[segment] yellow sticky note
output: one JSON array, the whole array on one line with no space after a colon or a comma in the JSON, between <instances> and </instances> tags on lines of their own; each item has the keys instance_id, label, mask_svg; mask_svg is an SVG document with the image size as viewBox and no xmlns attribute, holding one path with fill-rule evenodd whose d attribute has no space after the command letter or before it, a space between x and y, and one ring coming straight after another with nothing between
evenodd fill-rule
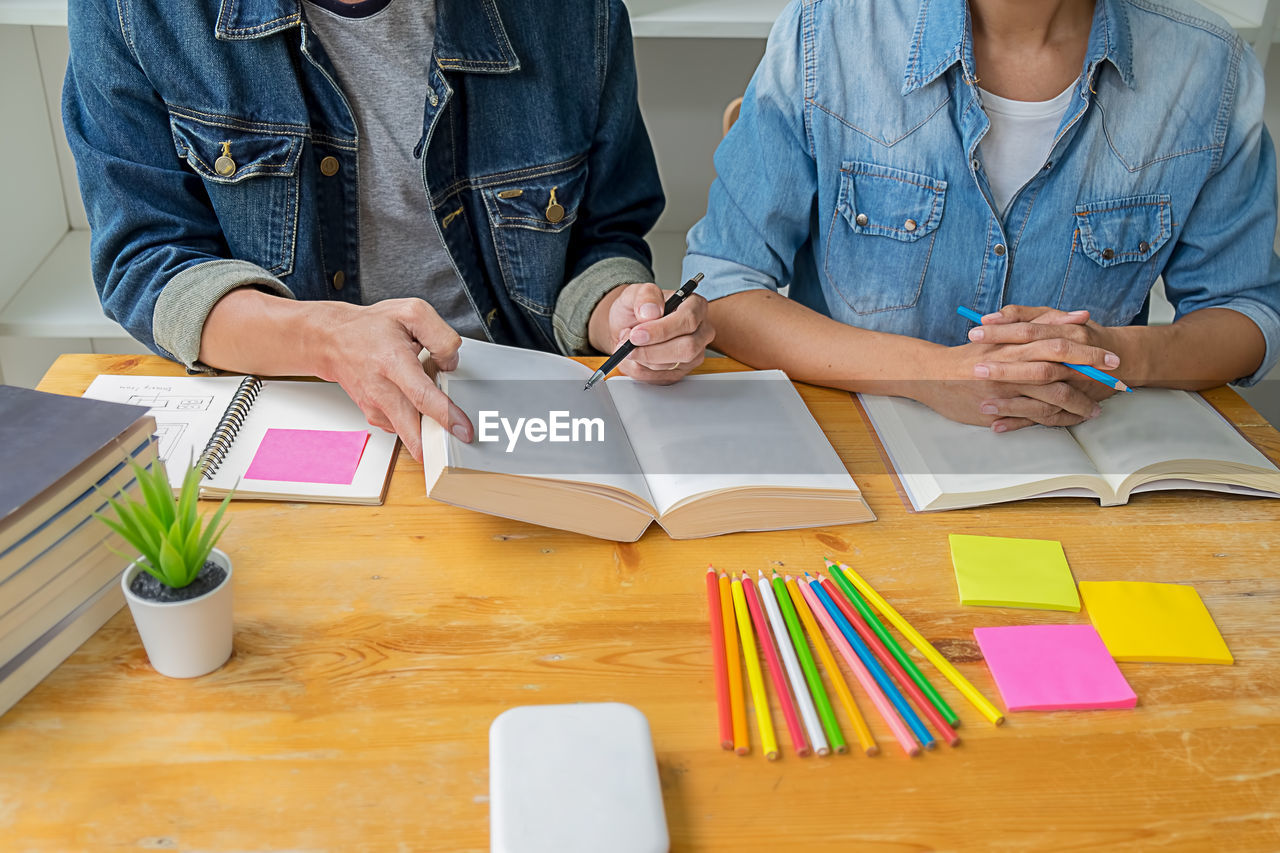
<instances>
[{"instance_id":1,"label":"yellow sticky note","mask_svg":"<svg viewBox=\"0 0 1280 853\"><path fill-rule=\"evenodd\" d=\"M1058 541L960 535L952 534L949 539L961 604L1016 607L1045 610L1080 611L1080 600L1061 545Z\"/></svg>"},{"instance_id":2,"label":"yellow sticky note","mask_svg":"<svg viewBox=\"0 0 1280 853\"><path fill-rule=\"evenodd\" d=\"M1233 658L1213 619L1194 587L1188 585L1140 582L1080 582L1080 589L1090 618L1114 659L1122 661L1233 664Z\"/></svg>"}]
</instances>

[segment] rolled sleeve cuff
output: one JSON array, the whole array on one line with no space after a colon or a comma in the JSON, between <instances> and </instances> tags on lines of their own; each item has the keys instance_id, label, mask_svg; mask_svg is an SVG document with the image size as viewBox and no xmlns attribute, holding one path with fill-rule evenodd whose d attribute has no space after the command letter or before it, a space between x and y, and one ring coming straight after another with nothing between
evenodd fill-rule
<instances>
[{"instance_id":1,"label":"rolled sleeve cuff","mask_svg":"<svg viewBox=\"0 0 1280 853\"><path fill-rule=\"evenodd\" d=\"M682 277L686 280L699 273L705 275L696 292L709 301L751 290L766 290L777 291L778 283L766 274L742 264L706 255L688 254L683 261Z\"/></svg>"},{"instance_id":2,"label":"rolled sleeve cuff","mask_svg":"<svg viewBox=\"0 0 1280 853\"><path fill-rule=\"evenodd\" d=\"M1207 307L1227 308L1245 315L1257 325L1263 334L1266 348L1263 360L1259 368L1250 376L1237 380L1231 384L1243 387L1252 386L1264 378L1275 366L1280 356L1280 314L1269 306L1254 301L1237 300Z\"/></svg>"},{"instance_id":3,"label":"rolled sleeve cuff","mask_svg":"<svg viewBox=\"0 0 1280 853\"><path fill-rule=\"evenodd\" d=\"M556 342L563 354L573 356L598 355L590 343L589 330L591 316L596 306L603 297L619 285L654 281L653 272L643 263L628 257L613 257L596 262L570 281L558 296L553 315L553 326Z\"/></svg>"},{"instance_id":4,"label":"rolled sleeve cuff","mask_svg":"<svg viewBox=\"0 0 1280 853\"><path fill-rule=\"evenodd\" d=\"M242 286L256 286L286 298L294 298L293 293L278 279L256 264L240 260L220 259L199 263L182 270L165 285L157 300L153 315L153 334L156 344L192 371L208 372L210 368L198 362L203 326L214 305L229 292Z\"/></svg>"}]
</instances>

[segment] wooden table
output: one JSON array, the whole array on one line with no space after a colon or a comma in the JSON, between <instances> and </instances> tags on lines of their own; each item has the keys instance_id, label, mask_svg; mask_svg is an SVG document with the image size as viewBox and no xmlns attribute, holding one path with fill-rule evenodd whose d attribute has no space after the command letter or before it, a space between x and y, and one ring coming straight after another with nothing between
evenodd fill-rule
<instances>
[{"instance_id":1,"label":"wooden table","mask_svg":"<svg viewBox=\"0 0 1280 853\"><path fill-rule=\"evenodd\" d=\"M457 509L425 499L421 467L401 453L384 507L235 502L222 545L236 565L236 653L225 668L192 682L166 679L150 670L127 611L121 613L0 721L0 849L45 851L123 849L348 851L485 849L488 841L488 726L499 712L514 705L588 701L627 701L647 714L655 741L674 850L831 849L1275 850L1280 840L1280 505L1272 501L1180 493L1139 494L1128 506L1104 509L1085 499L1037 501L937 514L908 514L848 394L802 386L802 393L880 519L865 525L674 542L655 526L636 544L614 544ZM998 695L971 636L974 626L1085 621L1084 615L958 606L946 538L951 531L1062 540L1076 579L1194 582L1236 656L1235 666L1121 664L1140 701L1137 710L1014 714L1003 728L992 727L941 677L933 680L962 718L962 745L906 759L867 705L883 754L797 759L788 747L777 763L723 752L718 746L703 574L708 561L729 570L816 569L824 553L849 561L998 704ZM78 395L97 373L178 374L180 369L155 357L71 355L57 361L40 388ZM1280 436L1230 390L1209 397L1274 458L1280 458Z\"/></svg>"}]
</instances>

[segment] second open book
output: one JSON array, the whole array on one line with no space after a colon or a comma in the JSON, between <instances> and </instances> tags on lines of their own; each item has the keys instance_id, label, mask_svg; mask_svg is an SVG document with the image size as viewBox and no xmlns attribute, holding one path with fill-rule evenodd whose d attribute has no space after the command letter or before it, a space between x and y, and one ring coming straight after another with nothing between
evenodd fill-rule
<instances>
[{"instance_id":1,"label":"second open book","mask_svg":"<svg viewBox=\"0 0 1280 853\"><path fill-rule=\"evenodd\" d=\"M1191 489L1280 497L1280 470L1244 438L1198 394L1168 389L1139 389L1131 394L1118 394L1104 401L1100 417L1069 428L1031 427L999 435L984 427L955 423L912 400L860 394L861 401L915 510L946 510L1037 497L1078 496L1097 497L1103 506L1125 504L1132 493L1154 490Z\"/></svg>"},{"instance_id":2,"label":"second open book","mask_svg":"<svg viewBox=\"0 0 1280 853\"><path fill-rule=\"evenodd\" d=\"M591 369L561 356L464 340L457 370L438 376L439 385L472 420L477 440L464 444L427 417L423 419L423 455L428 496L444 502L497 515L619 541L635 541L655 519L674 538L696 538L732 532L834 525L875 519L858 488L791 383L780 370L696 375L660 388L617 376L584 391Z\"/></svg>"}]
</instances>

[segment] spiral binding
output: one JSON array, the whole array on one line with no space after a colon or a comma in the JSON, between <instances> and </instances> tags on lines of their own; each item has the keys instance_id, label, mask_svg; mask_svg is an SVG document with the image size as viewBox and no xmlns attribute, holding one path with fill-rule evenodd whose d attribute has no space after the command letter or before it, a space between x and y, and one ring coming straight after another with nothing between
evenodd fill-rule
<instances>
[{"instance_id":1,"label":"spiral binding","mask_svg":"<svg viewBox=\"0 0 1280 853\"><path fill-rule=\"evenodd\" d=\"M229 403L213 433L201 453L197 465L202 479L207 479L217 472L262 388L262 382L258 377L248 376L243 380Z\"/></svg>"}]
</instances>

